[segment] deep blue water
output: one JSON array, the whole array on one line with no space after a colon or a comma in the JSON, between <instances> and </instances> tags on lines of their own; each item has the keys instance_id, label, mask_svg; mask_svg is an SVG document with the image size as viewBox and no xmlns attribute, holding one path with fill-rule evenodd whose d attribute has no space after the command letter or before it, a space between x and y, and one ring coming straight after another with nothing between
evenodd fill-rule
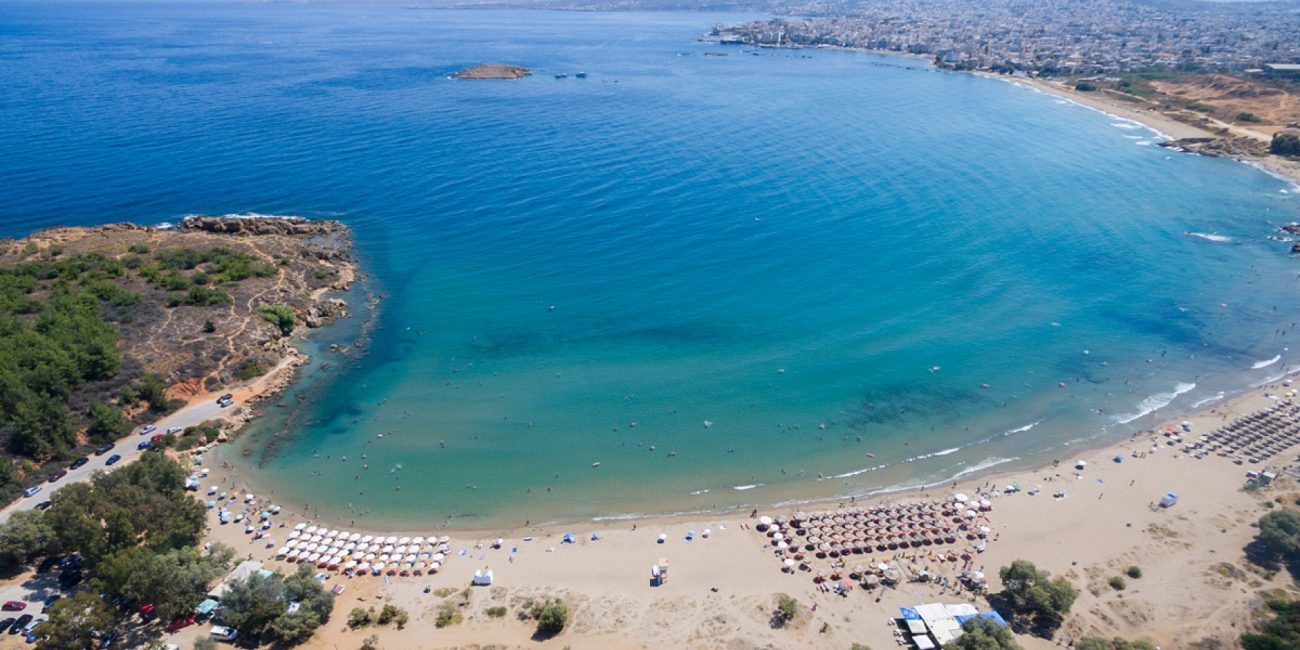
<instances>
[{"instance_id":1,"label":"deep blue water","mask_svg":"<svg viewBox=\"0 0 1300 650\"><path fill-rule=\"evenodd\" d=\"M172 221L185 214L252 212L338 218L353 226L372 289L384 295L364 357L352 363L321 348L355 335L362 317L307 342L319 363L284 401L225 454L228 460L260 468L260 488L344 518L415 525L444 520L465 527L769 503L791 498L863 493L1061 452L1067 442L1125 433L1277 375L1288 368L1298 266L1271 234L1300 215L1296 189L1240 163L1183 155L1153 146L1150 131L1009 83L931 69L924 61L848 52L744 51L696 41L715 23L745 19L737 15L416 10L393 5L0 4L0 235L58 224ZM526 65L537 74L518 82L449 80L455 70L489 60Z\"/></svg>"}]
</instances>

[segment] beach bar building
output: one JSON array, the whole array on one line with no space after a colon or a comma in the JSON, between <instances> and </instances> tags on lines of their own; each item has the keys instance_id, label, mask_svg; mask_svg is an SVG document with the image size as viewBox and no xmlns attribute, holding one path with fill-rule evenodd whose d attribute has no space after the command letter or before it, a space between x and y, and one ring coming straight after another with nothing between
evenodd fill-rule
<instances>
[{"instance_id":1,"label":"beach bar building","mask_svg":"<svg viewBox=\"0 0 1300 650\"><path fill-rule=\"evenodd\" d=\"M954 604L932 603L909 607L900 608L901 618L900 628L912 645L920 650L930 650L936 648L942 648L956 641L963 633L962 626L966 621L977 617L989 619L1006 626L1006 621L995 612L981 612L971 605L966 603Z\"/></svg>"},{"instance_id":2,"label":"beach bar building","mask_svg":"<svg viewBox=\"0 0 1300 650\"><path fill-rule=\"evenodd\" d=\"M232 571L214 588L208 594L209 598L219 601L232 583L239 580L247 578L255 574L260 574L268 577L272 572L263 568L263 563L257 561L249 560L241 563Z\"/></svg>"}]
</instances>

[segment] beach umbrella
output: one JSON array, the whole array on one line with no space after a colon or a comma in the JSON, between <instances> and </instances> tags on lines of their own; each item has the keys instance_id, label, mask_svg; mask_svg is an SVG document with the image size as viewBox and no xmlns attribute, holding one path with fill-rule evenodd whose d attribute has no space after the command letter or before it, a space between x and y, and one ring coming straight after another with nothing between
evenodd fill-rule
<instances>
[{"instance_id":1,"label":"beach umbrella","mask_svg":"<svg viewBox=\"0 0 1300 650\"><path fill-rule=\"evenodd\" d=\"M443 536L439 538L439 542L444 544L449 543L450 539L449 536L448 536L443 535L445 536Z\"/></svg>"},{"instance_id":2,"label":"beach umbrella","mask_svg":"<svg viewBox=\"0 0 1300 650\"><path fill-rule=\"evenodd\" d=\"M774 520L769 516L764 515L764 516L759 517L759 524L766 526L770 526Z\"/></svg>"},{"instance_id":3,"label":"beach umbrella","mask_svg":"<svg viewBox=\"0 0 1300 650\"><path fill-rule=\"evenodd\" d=\"M358 542L362 539L360 533L354 533L356 532L350 534L348 538L350 542Z\"/></svg>"},{"instance_id":4,"label":"beach umbrella","mask_svg":"<svg viewBox=\"0 0 1300 650\"><path fill-rule=\"evenodd\" d=\"M307 526L307 524L303 523L297 523L294 528L295 532L304 530Z\"/></svg>"},{"instance_id":5,"label":"beach umbrella","mask_svg":"<svg viewBox=\"0 0 1300 650\"><path fill-rule=\"evenodd\" d=\"M788 558L783 561L784 566L792 569L795 565L796 561L790 558Z\"/></svg>"},{"instance_id":6,"label":"beach umbrella","mask_svg":"<svg viewBox=\"0 0 1300 650\"><path fill-rule=\"evenodd\" d=\"M781 541L777 543L777 547L778 549L783 550L787 549L789 545L785 541Z\"/></svg>"},{"instance_id":7,"label":"beach umbrella","mask_svg":"<svg viewBox=\"0 0 1300 650\"><path fill-rule=\"evenodd\" d=\"M389 536L384 540L386 544L392 545L397 543L397 536Z\"/></svg>"},{"instance_id":8,"label":"beach umbrella","mask_svg":"<svg viewBox=\"0 0 1300 650\"><path fill-rule=\"evenodd\" d=\"M362 537L360 541L364 543L369 543L373 541L374 541L375 537L372 535L366 535Z\"/></svg>"},{"instance_id":9,"label":"beach umbrella","mask_svg":"<svg viewBox=\"0 0 1300 650\"><path fill-rule=\"evenodd\" d=\"M423 536L417 536L413 538L412 538L411 542L416 544L419 545L424 543L425 539Z\"/></svg>"},{"instance_id":10,"label":"beach umbrella","mask_svg":"<svg viewBox=\"0 0 1300 650\"><path fill-rule=\"evenodd\" d=\"M443 553L440 552L433 555L432 558L434 561L439 563L443 561L447 556Z\"/></svg>"},{"instance_id":11,"label":"beach umbrella","mask_svg":"<svg viewBox=\"0 0 1300 650\"><path fill-rule=\"evenodd\" d=\"M406 536L402 536L397 543L402 545L406 545L410 543L411 542L411 538Z\"/></svg>"},{"instance_id":12,"label":"beach umbrella","mask_svg":"<svg viewBox=\"0 0 1300 650\"><path fill-rule=\"evenodd\" d=\"M959 493L954 496L954 500L959 503L964 503L968 501L967 495Z\"/></svg>"},{"instance_id":13,"label":"beach umbrella","mask_svg":"<svg viewBox=\"0 0 1300 650\"><path fill-rule=\"evenodd\" d=\"M965 514L967 518L974 518L978 516L977 512L973 510L967 510Z\"/></svg>"},{"instance_id":14,"label":"beach umbrella","mask_svg":"<svg viewBox=\"0 0 1300 650\"><path fill-rule=\"evenodd\" d=\"M371 567L369 563L363 562L357 565L356 570L359 573L363 573L369 571Z\"/></svg>"},{"instance_id":15,"label":"beach umbrella","mask_svg":"<svg viewBox=\"0 0 1300 650\"><path fill-rule=\"evenodd\" d=\"M277 557L284 557L290 552L290 548L286 546L280 548L275 555Z\"/></svg>"},{"instance_id":16,"label":"beach umbrella","mask_svg":"<svg viewBox=\"0 0 1300 650\"><path fill-rule=\"evenodd\" d=\"M362 559L368 562L375 559L376 558L376 554L372 552L365 554Z\"/></svg>"},{"instance_id":17,"label":"beach umbrella","mask_svg":"<svg viewBox=\"0 0 1300 650\"><path fill-rule=\"evenodd\" d=\"M661 533L658 537L658 543L662 543L666 542L667 538L667 537L666 533Z\"/></svg>"}]
</instances>

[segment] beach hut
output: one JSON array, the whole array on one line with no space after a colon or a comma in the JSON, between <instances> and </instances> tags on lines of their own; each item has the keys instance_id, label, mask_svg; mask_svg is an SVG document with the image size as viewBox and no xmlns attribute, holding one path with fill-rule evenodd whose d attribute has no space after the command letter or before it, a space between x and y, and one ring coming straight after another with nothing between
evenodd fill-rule
<instances>
[{"instance_id":1,"label":"beach hut","mask_svg":"<svg viewBox=\"0 0 1300 650\"><path fill-rule=\"evenodd\" d=\"M493 571L489 569L481 569L474 572L471 584L474 586L490 586L493 582Z\"/></svg>"}]
</instances>

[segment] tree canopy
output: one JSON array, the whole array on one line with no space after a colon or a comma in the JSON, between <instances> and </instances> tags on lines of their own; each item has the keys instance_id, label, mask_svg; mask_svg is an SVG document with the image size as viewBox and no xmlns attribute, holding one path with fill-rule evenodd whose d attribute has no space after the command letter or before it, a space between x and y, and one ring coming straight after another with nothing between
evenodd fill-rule
<instances>
[{"instance_id":1,"label":"tree canopy","mask_svg":"<svg viewBox=\"0 0 1300 650\"><path fill-rule=\"evenodd\" d=\"M161 553L155 553L143 547L132 547L105 557L97 568L96 579L100 592L142 604L153 604L160 620L171 620L194 609L206 596L209 584L229 569L235 551L220 544L215 545L206 553L193 546L187 546Z\"/></svg>"},{"instance_id":2,"label":"tree canopy","mask_svg":"<svg viewBox=\"0 0 1300 650\"><path fill-rule=\"evenodd\" d=\"M36 644L37 650L57 650L88 649L97 647L99 636L111 630L116 622L115 614L106 602L89 591L81 591L75 595L55 602L47 613L48 620L41 625L40 630L41 635Z\"/></svg>"},{"instance_id":3,"label":"tree canopy","mask_svg":"<svg viewBox=\"0 0 1300 650\"><path fill-rule=\"evenodd\" d=\"M1288 650L1300 647L1300 602L1289 602L1272 601L1267 604L1274 615L1258 632L1243 635L1240 640L1244 650Z\"/></svg>"},{"instance_id":4,"label":"tree canopy","mask_svg":"<svg viewBox=\"0 0 1300 650\"><path fill-rule=\"evenodd\" d=\"M1082 637L1074 645L1075 650L1158 650L1152 642L1144 640L1130 641L1117 637L1111 640L1095 637Z\"/></svg>"},{"instance_id":5,"label":"tree canopy","mask_svg":"<svg viewBox=\"0 0 1300 650\"><path fill-rule=\"evenodd\" d=\"M1016 560L1010 565L1001 568L999 574L1005 588L995 599L1000 611L1015 624L1028 628L1034 628L1040 632L1057 628L1078 596L1078 592L1068 581L1061 577L1052 578L1048 572L1039 569L1032 563L1025 560Z\"/></svg>"},{"instance_id":6,"label":"tree canopy","mask_svg":"<svg viewBox=\"0 0 1300 650\"><path fill-rule=\"evenodd\" d=\"M334 594L325 590L321 584L313 578L313 568L303 564L296 572L287 578L277 573L265 576L255 574L231 583L222 599L222 614L225 621L242 635L261 640L271 640L290 645L300 643L309 638L316 628L327 622L334 603ZM299 603L295 611L289 612L291 603Z\"/></svg>"},{"instance_id":7,"label":"tree canopy","mask_svg":"<svg viewBox=\"0 0 1300 650\"><path fill-rule=\"evenodd\" d=\"M950 647L956 650L1021 650L1021 646L1017 643L1011 630L1005 626L985 618L977 617L967 620L962 627L963 633Z\"/></svg>"}]
</instances>

